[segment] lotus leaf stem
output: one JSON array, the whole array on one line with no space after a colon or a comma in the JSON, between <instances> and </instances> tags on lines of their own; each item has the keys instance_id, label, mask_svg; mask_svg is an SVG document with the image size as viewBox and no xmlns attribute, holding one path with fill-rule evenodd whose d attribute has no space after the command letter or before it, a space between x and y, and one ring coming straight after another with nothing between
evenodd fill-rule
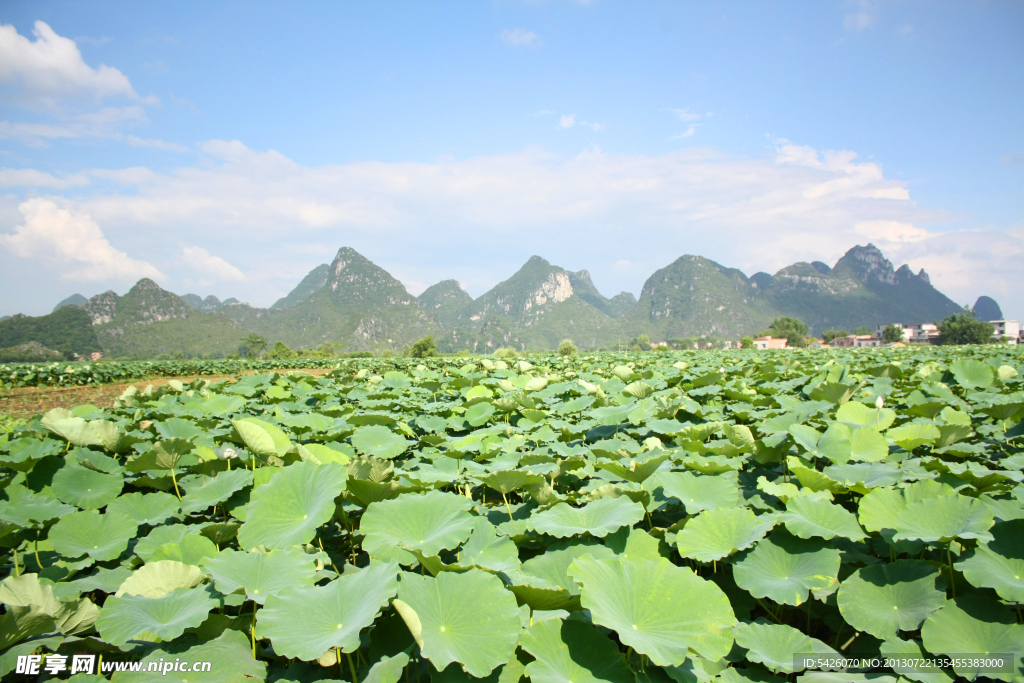
<instances>
[{"instance_id":1,"label":"lotus leaf stem","mask_svg":"<svg viewBox=\"0 0 1024 683\"><path fill-rule=\"evenodd\" d=\"M764 604L760 598L755 598L756 601L772 619L774 621L777 623L782 623L776 615Z\"/></svg>"},{"instance_id":2,"label":"lotus leaf stem","mask_svg":"<svg viewBox=\"0 0 1024 683\"><path fill-rule=\"evenodd\" d=\"M172 480L176 494L180 502L182 499L176 480L176 476L173 466L170 471L171 472Z\"/></svg>"},{"instance_id":3,"label":"lotus leaf stem","mask_svg":"<svg viewBox=\"0 0 1024 683\"><path fill-rule=\"evenodd\" d=\"M350 653L345 653L351 671L353 683L358 683L358 678L355 666Z\"/></svg>"},{"instance_id":4,"label":"lotus leaf stem","mask_svg":"<svg viewBox=\"0 0 1024 683\"><path fill-rule=\"evenodd\" d=\"M513 516L511 512L508 499L506 494L502 491L502 496L511 522L513 520Z\"/></svg>"},{"instance_id":5,"label":"lotus leaf stem","mask_svg":"<svg viewBox=\"0 0 1024 683\"><path fill-rule=\"evenodd\" d=\"M38 553L39 531L40 530L36 529L36 535L34 547L34 552L35 558L37 562L37 566L40 571L43 567Z\"/></svg>"},{"instance_id":6,"label":"lotus leaf stem","mask_svg":"<svg viewBox=\"0 0 1024 683\"><path fill-rule=\"evenodd\" d=\"M950 574L950 585L952 592L952 596L954 600L956 597L955 578L950 548L951 544L951 540L947 545L947 558Z\"/></svg>"},{"instance_id":7,"label":"lotus leaf stem","mask_svg":"<svg viewBox=\"0 0 1024 683\"><path fill-rule=\"evenodd\" d=\"M13 549L13 553L14 573L15 577L20 577L21 574L18 563L18 558L17 549L15 546Z\"/></svg>"},{"instance_id":8,"label":"lotus leaf stem","mask_svg":"<svg viewBox=\"0 0 1024 683\"><path fill-rule=\"evenodd\" d=\"M254 606L252 614L252 620L251 631L250 631L252 647L253 658L256 659L256 640L255 636L256 620L256 615L257 607L254 601Z\"/></svg>"}]
</instances>

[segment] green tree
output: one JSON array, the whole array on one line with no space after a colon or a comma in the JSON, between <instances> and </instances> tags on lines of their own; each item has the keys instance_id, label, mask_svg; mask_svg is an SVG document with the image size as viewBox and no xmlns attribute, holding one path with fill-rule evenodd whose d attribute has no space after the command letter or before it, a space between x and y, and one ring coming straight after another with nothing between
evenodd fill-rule
<instances>
[{"instance_id":1,"label":"green tree","mask_svg":"<svg viewBox=\"0 0 1024 683\"><path fill-rule=\"evenodd\" d=\"M938 323L940 343L944 345L985 344L990 343L994 334L994 327L987 322L977 320L973 311L965 311L964 313L951 315Z\"/></svg>"},{"instance_id":2,"label":"green tree","mask_svg":"<svg viewBox=\"0 0 1024 683\"><path fill-rule=\"evenodd\" d=\"M649 350L651 348L651 344L649 336L645 333L642 333L635 338L631 341L631 345L640 347L645 350Z\"/></svg>"},{"instance_id":3,"label":"green tree","mask_svg":"<svg viewBox=\"0 0 1024 683\"><path fill-rule=\"evenodd\" d=\"M745 349L750 349L754 348L753 338L749 336L744 336L740 341L740 348Z\"/></svg>"},{"instance_id":4,"label":"green tree","mask_svg":"<svg viewBox=\"0 0 1024 683\"><path fill-rule=\"evenodd\" d=\"M774 319L769 328L770 335L774 338L786 338L789 346L801 348L806 346L806 336L809 330L808 326L803 322L795 318L787 317Z\"/></svg>"},{"instance_id":5,"label":"green tree","mask_svg":"<svg viewBox=\"0 0 1024 683\"><path fill-rule=\"evenodd\" d=\"M438 351L437 346L432 336L427 336L420 339L413 344L410 351L411 357L420 358L436 356Z\"/></svg>"},{"instance_id":6,"label":"green tree","mask_svg":"<svg viewBox=\"0 0 1024 683\"><path fill-rule=\"evenodd\" d=\"M882 334L882 338L885 342L890 343L902 342L904 339L903 329L900 325L890 324L885 327Z\"/></svg>"},{"instance_id":7,"label":"green tree","mask_svg":"<svg viewBox=\"0 0 1024 683\"><path fill-rule=\"evenodd\" d=\"M844 329L830 328L822 333L822 341L825 343L830 343L836 339L845 337L849 335L848 331Z\"/></svg>"},{"instance_id":8,"label":"green tree","mask_svg":"<svg viewBox=\"0 0 1024 683\"><path fill-rule=\"evenodd\" d=\"M263 351L267 348L268 342L266 338L256 333L252 333L243 339L239 351L240 355L244 355L250 357L259 357Z\"/></svg>"},{"instance_id":9,"label":"green tree","mask_svg":"<svg viewBox=\"0 0 1024 683\"><path fill-rule=\"evenodd\" d=\"M852 334L860 336L865 335L872 335L872 330L868 327L863 325L858 327L853 330Z\"/></svg>"},{"instance_id":10,"label":"green tree","mask_svg":"<svg viewBox=\"0 0 1024 683\"><path fill-rule=\"evenodd\" d=\"M575 356L579 350L571 339L563 339L559 345L557 351L560 356Z\"/></svg>"},{"instance_id":11,"label":"green tree","mask_svg":"<svg viewBox=\"0 0 1024 683\"><path fill-rule=\"evenodd\" d=\"M269 359L284 360L296 358L298 354L289 347L282 341L277 341L269 352L266 353L265 357Z\"/></svg>"}]
</instances>

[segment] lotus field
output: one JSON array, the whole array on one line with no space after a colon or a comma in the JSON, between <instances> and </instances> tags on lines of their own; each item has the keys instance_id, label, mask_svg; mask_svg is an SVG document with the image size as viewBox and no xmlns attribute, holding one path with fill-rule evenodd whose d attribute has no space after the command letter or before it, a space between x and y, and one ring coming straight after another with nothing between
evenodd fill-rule
<instances>
[{"instance_id":1,"label":"lotus field","mask_svg":"<svg viewBox=\"0 0 1024 683\"><path fill-rule=\"evenodd\" d=\"M114 673L114 681L344 680L353 683L452 683L482 678L493 683L666 683L768 681L1022 680L1024 648L1024 458L1017 437L1024 435L1024 363L1014 346L981 347L634 354L496 360L491 358L349 359L323 378L300 373L247 375L234 382L176 382L143 393L131 388L110 408L57 409L0 438L2 542L6 577L0 587L0 675L14 679L18 655L96 653L106 661L211 661L208 674ZM865 674L803 667L796 654L823 658L883 656L900 662ZM987 672L963 657L1011 652L1010 668ZM947 669L928 661L933 654L962 657Z\"/></svg>"}]
</instances>

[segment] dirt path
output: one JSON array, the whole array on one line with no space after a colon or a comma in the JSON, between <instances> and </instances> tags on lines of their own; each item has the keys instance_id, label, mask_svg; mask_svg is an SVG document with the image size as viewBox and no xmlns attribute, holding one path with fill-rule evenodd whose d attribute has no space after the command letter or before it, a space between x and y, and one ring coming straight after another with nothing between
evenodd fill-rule
<instances>
[{"instance_id":1,"label":"dirt path","mask_svg":"<svg viewBox=\"0 0 1024 683\"><path fill-rule=\"evenodd\" d=\"M90 404L102 408L111 406L114 400L132 385L143 391L148 385L159 386L176 379L186 384L195 380L198 376L184 377L156 377L132 382L98 385L63 387L26 387L0 391L0 415L8 415L21 418L44 413L54 408L60 407L69 409L81 405ZM200 378L214 382L235 379L238 375L224 375L220 376L203 376ZM299 371L316 376L321 376L330 372L328 368L313 368ZM254 374L253 370L239 374Z\"/></svg>"}]
</instances>

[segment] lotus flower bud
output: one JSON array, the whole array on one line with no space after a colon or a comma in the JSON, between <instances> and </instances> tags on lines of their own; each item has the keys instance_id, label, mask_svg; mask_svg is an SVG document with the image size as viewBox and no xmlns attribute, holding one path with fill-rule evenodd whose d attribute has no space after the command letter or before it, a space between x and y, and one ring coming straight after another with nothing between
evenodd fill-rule
<instances>
[{"instance_id":1,"label":"lotus flower bud","mask_svg":"<svg viewBox=\"0 0 1024 683\"><path fill-rule=\"evenodd\" d=\"M875 404L877 409L882 409L884 404L884 400L883 396L879 395L876 400Z\"/></svg>"},{"instance_id":2,"label":"lotus flower bud","mask_svg":"<svg viewBox=\"0 0 1024 683\"><path fill-rule=\"evenodd\" d=\"M214 451L217 457L222 460L228 460L238 458L238 454L234 448L230 446L226 446L219 448Z\"/></svg>"}]
</instances>

